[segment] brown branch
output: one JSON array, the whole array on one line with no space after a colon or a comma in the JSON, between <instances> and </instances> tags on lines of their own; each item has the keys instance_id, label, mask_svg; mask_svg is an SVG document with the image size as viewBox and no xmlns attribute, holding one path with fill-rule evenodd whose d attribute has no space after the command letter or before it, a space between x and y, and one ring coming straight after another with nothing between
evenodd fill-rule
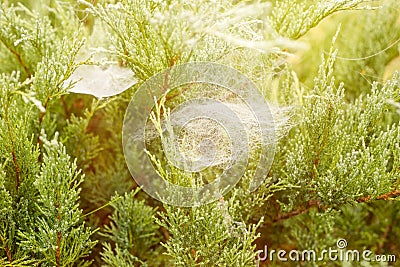
<instances>
[{"instance_id":1,"label":"brown branch","mask_svg":"<svg viewBox=\"0 0 400 267\"><path fill-rule=\"evenodd\" d=\"M57 244L56 261L56 266L59 267L60 267L61 250L61 233L59 230L57 233Z\"/></svg>"},{"instance_id":2,"label":"brown branch","mask_svg":"<svg viewBox=\"0 0 400 267\"><path fill-rule=\"evenodd\" d=\"M381 252L384 247L388 237L391 232L393 227L391 222L385 229L384 233L383 231L382 239L383 241L379 244L377 253L381 253Z\"/></svg>"},{"instance_id":3,"label":"brown branch","mask_svg":"<svg viewBox=\"0 0 400 267\"><path fill-rule=\"evenodd\" d=\"M371 200L371 196L366 196L364 197L358 198L356 201L359 203L369 202Z\"/></svg>"},{"instance_id":4,"label":"brown branch","mask_svg":"<svg viewBox=\"0 0 400 267\"><path fill-rule=\"evenodd\" d=\"M273 194L271 198L273 202L274 203L272 203L274 207L276 213L278 217L281 216L280 209L279 205L275 196Z\"/></svg>"},{"instance_id":5,"label":"brown branch","mask_svg":"<svg viewBox=\"0 0 400 267\"><path fill-rule=\"evenodd\" d=\"M30 78L32 75L29 70L28 68L23 61L21 55L14 49L10 46L8 46L6 42L5 42L3 38L0 38L0 40L4 45L17 59L20 65L21 65L25 72L28 78Z\"/></svg>"},{"instance_id":6,"label":"brown branch","mask_svg":"<svg viewBox=\"0 0 400 267\"><path fill-rule=\"evenodd\" d=\"M312 208L316 207L320 209L325 210L329 208L329 206L321 206L321 205L320 201L316 200L311 200L305 204L307 205L300 208L286 213L280 214L278 212L278 216L272 220L272 223L282 221L290 218L307 212ZM390 200L391 198L395 198L399 196L400 196L400 190L395 190L381 195L374 199L377 200ZM366 196L358 199L357 200L358 203L363 203L368 202L372 200L371 196Z\"/></svg>"},{"instance_id":7,"label":"brown branch","mask_svg":"<svg viewBox=\"0 0 400 267\"><path fill-rule=\"evenodd\" d=\"M7 244L5 239L2 236L1 238L3 245L3 247L6 252L8 261L11 263L13 261L12 256L10 249Z\"/></svg>"},{"instance_id":8,"label":"brown branch","mask_svg":"<svg viewBox=\"0 0 400 267\"><path fill-rule=\"evenodd\" d=\"M389 192L378 197L379 200L388 200L392 198L396 198L396 197L400 196L400 190L396 190Z\"/></svg>"},{"instance_id":9,"label":"brown branch","mask_svg":"<svg viewBox=\"0 0 400 267\"><path fill-rule=\"evenodd\" d=\"M188 85L184 87L181 91L177 92L176 93L169 96L167 94L166 98L166 101L168 101L177 97L185 93L194 83L189 83Z\"/></svg>"},{"instance_id":10,"label":"brown branch","mask_svg":"<svg viewBox=\"0 0 400 267\"><path fill-rule=\"evenodd\" d=\"M60 97L62 105L64 109L67 120L71 119L70 118L70 110L67 104L63 95L60 96Z\"/></svg>"},{"instance_id":11,"label":"brown branch","mask_svg":"<svg viewBox=\"0 0 400 267\"><path fill-rule=\"evenodd\" d=\"M280 214L276 217L278 218L274 218L272 222L277 222L285 220L290 218L307 212L312 208L316 207L324 209L324 210L328 208L327 206L323 206L322 208L320 201L316 200L311 200L307 202L306 206L302 207L299 209L291 211L286 213Z\"/></svg>"},{"instance_id":12,"label":"brown branch","mask_svg":"<svg viewBox=\"0 0 400 267\"><path fill-rule=\"evenodd\" d=\"M170 239L170 235L168 231L168 230L163 227L160 227L160 230L166 242Z\"/></svg>"},{"instance_id":13,"label":"brown branch","mask_svg":"<svg viewBox=\"0 0 400 267\"><path fill-rule=\"evenodd\" d=\"M362 198L357 199L357 202L360 203L368 202L372 200L391 200L389 199L395 198L399 196L400 196L400 190L396 190L383 194L379 196L374 199L370 196L360 197Z\"/></svg>"}]
</instances>

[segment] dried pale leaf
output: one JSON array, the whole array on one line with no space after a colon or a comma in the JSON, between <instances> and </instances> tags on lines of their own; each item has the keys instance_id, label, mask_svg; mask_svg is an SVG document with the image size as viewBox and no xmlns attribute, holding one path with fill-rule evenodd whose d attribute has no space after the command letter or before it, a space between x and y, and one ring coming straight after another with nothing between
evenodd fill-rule
<instances>
[{"instance_id":1,"label":"dried pale leaf","mask_svg":"<svg viewBox=\"0 0 400 267\"><path fill-rule=\"evenodd\" d=\"M66 82L67 85L74 83L72 88L69 91L74 93L89 94L99 98L114 96L123 92L138 82L134 75L134 73L128 68L118 66L117 64L110 64L105 66L91 65L80 65Z\"/></svg>"}]
</instances>

